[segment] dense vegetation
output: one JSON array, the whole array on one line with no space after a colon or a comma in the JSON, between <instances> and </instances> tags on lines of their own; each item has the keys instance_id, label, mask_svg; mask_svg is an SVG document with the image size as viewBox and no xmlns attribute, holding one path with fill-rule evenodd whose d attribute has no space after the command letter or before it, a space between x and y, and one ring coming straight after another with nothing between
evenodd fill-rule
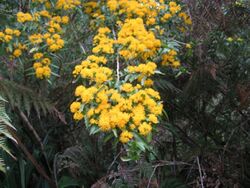
<instances>
[{"instance_id":1,"label":"dense vegetation","mask_svg":"<svg viewBox=\"0 0 250 188\"><path fill-rule=\"evenodd\" d=\"M186 1L146 0L1 0L0 6L0 187L7 188L45 188L88 187L97 188L116 187L163 188L206 187L250 187L250 117L250 49L249 45L250 29L250 3L246 0L190 0Z\"/></svg>"}]
</instances>

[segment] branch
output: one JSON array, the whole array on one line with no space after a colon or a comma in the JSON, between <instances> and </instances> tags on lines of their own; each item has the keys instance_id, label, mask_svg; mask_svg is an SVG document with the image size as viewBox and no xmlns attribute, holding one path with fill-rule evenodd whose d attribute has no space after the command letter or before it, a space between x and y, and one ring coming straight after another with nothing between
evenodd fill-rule
<instances>
[{"instance_id":1,"label":"branch","mask_svg":"<svg viewBox=\"0 0 250 188\"><path fill-rule=\"evenodd\" d=\"M39 145L40 145L41 151L44 157L50 172L51 174L52 172L52 171L49 165L49 163L47 159L46 153L44 147L44 146L40 137L37 132L29 121L25 114L21 111L18 109L17 109L19 113L20 116L26 125L28 129L34 136Z\"/></svg>"},{"instance_id":2,"label":"branch","mask_svg":"<svg viewBox=\"0 0 250 188\"><path fill-rule=\"evenodd\" d=\"M199 171L201 184L201 188L204 188L203 178L202 175L201 168L199 160L199 158L197 155L197 162Z\"/></svg>"},{"instance_id":3,"label":"branch","mask_svg":"<svg viewBox=\"0 0 250 188\"><path fill-rule=\"evenodd\" d=\"M55 182L48 176L46 172L43 168L36 160L28 150L25 145L24 145L16 134L14 130L10 128L9 129L9 130L17 142L18 146L20 147L23 152L35 167L37 171L41 176L47 180L51 188L57 188Z\"/></svg>"}]
</instances>

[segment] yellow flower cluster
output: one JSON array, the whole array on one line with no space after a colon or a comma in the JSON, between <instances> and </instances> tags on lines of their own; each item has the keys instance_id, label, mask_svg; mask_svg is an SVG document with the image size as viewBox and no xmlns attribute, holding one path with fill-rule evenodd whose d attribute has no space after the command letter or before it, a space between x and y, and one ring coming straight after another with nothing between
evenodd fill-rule
<instances>
[{"instance_id":1,"label":"yellow flower cluster","mask_svg":"<svg viewBox=\"0 0 250 188\"><path fill-rule=\"evenodd\" d=\"M13 56L16 57L20 57L22 55L22 51L27 49L26 45L23 45L20 43L16 44L14 44L15 50L13 52Z\"/></svg>"},{"instance_id":2,"label":"yellow flower cluster","mask_svg":"<svg viewBox=\"0 0 250 188\"><path fill-rule=\"evenodd\" d=\"M39 12L38 13L37 11L38 15L47 19L48 19L47 26L48 24L47 32L43 34L39 33L36 33L29 36L29 40L33 45L46 44L47 48L46 50L50 52L55 52L59 50L64 47L64 40L60 37L62 36L55 32L60 32L62 31L61 24L66 24L70 21L68 16L51 16L49 12L47 10L43 10ZM49 58L43 58L42 60L43 54L41 53L35 53L33 57L36 61L33 65L34 71L35 69L35 74L37 78L42 79L49 78L51 75L51 71L50 67L51 61Z\"/></svg>"},{"instance_id":3,"label":"yellow flower cluster","mask_svg":"<svg viewBox=\"0 0 250 188\"><path fill-rule=\"evenodd\" d=\"M114 40L108 37L108 34L111 32L109 28L105 27L101 28L99 28L98 33L94 38L94 43L95 47L93 48L92 52L96 54L102 52L102 53L113 54L114 52L113 46L114 42Z\"/></svg>"},{"instance_id":4,"label":"yellow flower cluster","mask_svg":"<svg viewBox=\"0 0 250 188\"><path fill-rule=\"evenodd\" d=\"M98 57L99 56L90 55L92 56L88 56L88 57L86 60L82 61L81 65L77 65L74 70L73 73L76 77L79 73L83 79L88 79L93 82L94 82L99 85L107 81L112 79L111 76L113 72L112 71L112 70L107 67L103 67L99 65L102 64L106 64L107 60L106 58L102 56Z\"/></svg>"},{"instance_id":5,"label":"yellow flower cluster","mask_svg":"<svg viewBox=\"0 0 250 188\"><path fill-rule=\"evenodd\" d=\"M21 23L28 22L28 21L32 21L33 19L32 15L29 13L18 12L17 15L17 21Z\"/></svg>"},{"instance_id":6,"label":"yellow flower cluster","mask_svg":"<svg viewBox=\"0 0 250 188\"><path fill-rule=\"evenodd\" d=\"M165 13L161 19L161 21L165 22L169 20L172 16L173 15L169 13Z\"/></svg>"},{"instance_id":7,"label":"yellow flower cluster","mask_svg":"<svg viewBox=\"0 0 250 188\"><path fill-rule=\"evenodd\" d=\"M44 55L45 54L41 53L38 52L33 55L33 59L36 61L33 65L33 67L35 70L36 77L40 79L49 78L51 74L51 70L49 66L51 64L51 60L48 58L44 57Z\"/></svg>"},{"instance_id":8,"label":"yellow flower cluster","mask_svg":"<svg viewBox=\"0 0 250 188\"><path fill-rule=\"evenodd\" d=\"M20 30L7 28L4 31L0 31L0 43L3 43L6 52L10 53L10 57L11 59L20 57L25 59L25 57L30 58L29 55L35 53L33 57L33 66L35 73L36 77L40 79L45 79L50 77L52 72L50 66L53 59L50 57L48 55L57 51L64 47L64 41L61 36L64 32L64 25L68 24L69 20L68 16L70 12L61 11L55 10L55 8L59 9L68 10L80 5L81 1L79 0L57 0L54 7L52 5L50 0L32 0L33 5L31 5L30 12L25 13L20 11L16 15L17 22L22 23L17 25L17 28L21 28L23 33L27 30L28 35L21 35ZM21 56L24 50L28 50L30 52L25 56ZM23 24L26 24L24 28ZM98 72L100 70L95 70ZM25 23L29 22L29 24Z\"/></svg>"},{"instance_id":9,"label":"yellow flower cluster","mask_svg":"<svg viewBox=\"0 0 250 188\"><path fill-rule=\"evenodd\" d=\"M178 61L176 57L177 53L175 50L170 50L167 54L163 54L162 57L162 65L169 65L175 68L178 68L180 65L180 61Z\"/></svg>"},{"instance_id":10,"label":"yellow flower cluster","mask_svg":"<svg viewBox=\"0 0 250 188\"><path fill-rule=\"evenodd\" d=\"M75 66L73 73L74 76L80 76L83 80L85 84L78 86L75 91L76 100L71 104L70 109L73 114L73 118L78 121L84 119L87 127L93 126L105 132L117 129L120 134L119 140L123 143L126 143L132 140L136 140L136 133L145 136L151 133L154 127L159 121L159 116L162 114L163 106L158 92L152 89L153 81L150 77L155 74L157 67L156 63L153 62L157 53L162 46L161 41L154 36L157 31L163 34L164 30L160 27L161 21L165 22L181 11L181 7L176 2L172 1L166 4L164 0L109 0L107 1L91 1L84 4L84 11L96 19L101 17L110 16L110 11L114 16L112 22L100 22L98 31L93 40L94 46L92 50L93 55L89 55L81 64ZM177 58L177 51L171 50L162 56L162 65L170 65L176 68L181 65ZM189 17L181 13L177 15L185 21L187 25ZM105 8L110 9L107 13Z\"/></svg>"},{"instance_id":11,"label":"yellow flower cluster","mask_svg":"<svg viewBox=\"0 0 250 188\"><path fill-rule=\"evenodd\" d=\"M125 82L121 85L117 87L110 87L107 83L113 80L115 76L110 68L106 67L108 59L106 58L110 53L104 49L98 51L99 56L95 55L91 55L79 65L75 66L73 73L74 76L80 75L84 79L89 80L89 84L95 84L92 86L87 87L83 85L78 86L75 91L76 100L71 104L70 109L73 114L73 118L78 121L84 118L86 122L89 122L89 125L99 127L100 130L106 132L115 129L119 129L121 133L120 136L120 140L122 143L126 143L134 138L133 133L137 132L143 136L150 134L152 130L152 126L158 123L158 117L162 112L162 105L160 101L160 96L158 92L150 88L143 88L144 86L137 84L135 86L131 83ZM137 73L143 76L149 76L153 74L156 68L156 64L152 62L148 62L147 64L141 64L137 66L129 66L131 73ZM97 46L104 45L102 39L107 37L107 36L111 31L107 28L100 28L97 35L94 38L94 42L98 44ZM112 45L111 47L113 51L114 50ZM99 55L102 54L106 55L104 56Z\"/></svg>"},{"instance_id":12,"label":"yellow flower cluster","mask_svg":"<svg viewBox=\"0 0 250 188\"><path fill-rule=\"evenodd\" d=\"M156 17L159 13L160 11L164 9L164 2L162 1L158 2L154 0L108 0L107 5L111 12L116 13L114 14L124 15L128 18L139 17L145 19L145 23L148 25L152 25L156 23Z\"/></svg>"},{"instance_id":13,"label":"yellow flower cluster","mask_svg":"<svg viewBox=\"0 0 250 188\"><path fill-rule=\"evenodd\" d=\"M81 4L80 0L57 0L56 4L56 8L59 9L67 10L75 8L75 7L80 5Z\"/></svg>"},{"instance_id":14,"label":"yellow flower cluster","mask_svg":"<svg viewBox=\"0 0 250 188\"><path fill-rule=\"evenodd\" d=\"M169 3L169 9L171 13L171 14L175 14L181 10L180 4L179 6L176 2L172 1L170 2Z\"/></svg>"},{"instance_id":15,"label":"yellow flower cluster","mask_svg":"<svg viewBox=\"0 0 250 188\"><path fill-rule=\"evenodd\" d=\"M50 13L46 10L40 10L42 11L38 12L39 16L47 18L51 18L51 17Z\"/></svg>"},{"instance_id":16,"label":"yellow flower cluster","mask_svg":"<svg viewBox=\"0 0 250 188\"><path fill-rule=\"evenodd\" d=\"M0 42L4 42L9 43L14 37L18 37L22 34L21 33L20 31L16 29L7 28L2 32L0 32Z\"/></svg>"},{"instance_id":17,"label":"yellow flower cluster","mask_svg":"<svg viewBox=\"0 0 250 188\"><path fill-rule=\"evenodd\" d=\"M48 33L47 33L42 36L46 39L46 43L48 46L48 50L52 52L54 52L62 48L63 48L64 44L64 41L59 34L54 34L52 35Z\"/></svg>"},{"instance_id":18,"label":"yellow flower cluster","mask_svg":"<svg viewBox=\"0 0 250 188\"><path fill-rule=\"evenodd\" d=\"M98 7L98 3L93 1L89 2L87 2L83 4L84 9L85 8L84 12L87 14L91 15L96 14L101 14L101 13L100 9L96 10Z\"/></svg>"},{"instance_id":19,"label":"yellow flower cluster","mask_svg":"<svg viewBox=\"0 0 250 188\"><path fill-rule=\"evenodd\" d=\"M190 25L192 24L192 20L191 19L185 12L182 12L177 15L181 18L183 18L185 24Z\"/></svg>"},{"instance_id":20,"label":"yellow flower cluster","mask_svg":"<svg viewBox=\"0 0 250 188\"><path fill-rule=\"evenodd\" d=\"M139 85L133 87L131 83L124 83L122 86L120 91L117 89L110 89L106 86L92 87L87 88L82 85L78 86L75 91L75 96L79 97L77 101L73 102L70 107L71 112L74 113L74 119L79 120L85 118L89 122L91 126L97 126L103 131L109 131L112 129L120 129L122 132L120 138L120 140L124 143L128 141L133 138L133 136L125 134L126 131L138 131L138 133L144 136L148 135L151 131L153 125L158 123L158 117L162 112L162 105L159 101L160 97L158 92L150 88L145 89L141 89L141 86ZM81 106L84 106L83 110L85 115L84 116L81 110ZM80 119L79 114L82 114Z\"/></svg>"},{"instance_id":21,"label":"yellow flower cluster","mask_svg":"<svg viewBox=\"0 0 250 188\"><path fill-rule=\"evenodd\" d=\"M128 66L128 72L131 73L138 73L142 75L143 76L149 76L153 75L157 67L157 65L153 62L149 62L146 64L140 64L137 66Z\"/></svg>"},{"instance_id":22,"label":"yellow flower cluster","mask_svg":"<svg viewBox=\"0 0 250 188\"><path fill-rule=\"evenodd\" d=\"M6 43L10 43L14 38L18 38L21 34L21 32L20 31L16 29L7 28L2 32L0 32L0 42ZM10 46L6 47L6 51L9 52L10 52L13 54L9 57L11 58L20 57L22 54L22 50L23 50L27 49L26 45L22 45L21 43L15 42L13 46L14 46L14 52L13 50Z\"/></svg>"},{"instance_id":23,"label":"yellow flower cluster","mask_svg":"<svg viewBox=\"0 0 250 188\"><path fill-rule=\"evenodd\" d=\"M61 37L60 33L62 32L62 28L61 24L66 24L70 21L68 16L60 16L56 15L52 16L47 10L42 10L38 12L37 11L38 16L45 18L45 22L47 26L48 27L44 29L45 33L36 33L29 36L29 41L34 45L42 44L40 45L46 44L47 48L45 49L50 52L55 52L59 50L64 47L64 41ZM36 61L33 65L35 72L36 77L40 79L45 79L50 77L51 75L51 68L50 70L51 59L47 57L48 58L42 58L44 54L40 53L35 53L33 57ZM44 2L39 2L42 3Z\"/></svg>"},{"instance_id":24,"label":"yellow flower cluster","mask_svg":"<svg viewBox=\"0 0 250 188\"><path fill-rule=\"evenodd\" d=\"M156 39L154 33L152 32L148 32L145 28L143 21L140 17L135 19L127 19L118 34L118 39L116 43L121 45L123 46L122 50L118 53L126 59L133 59L139 56L143 58L144 59L146 59L154 55L157 51L161 44L160 40Z\"/></svg>"},{"instance_id":25,"label":"yellow flower cluster","mask_svg":"<svg viewBox=\"0 0 250 188\"><path fill-rule=\"evenodd\" d=\"M120 140L122 143L126 143L132 139L133 138L133 134L130 132L126 130L127 131L123 131L120 136Z\"/></svg>"},{"instance_id":26,"label":"yellow flower cluster","mask_svg":"<svg viewBox=\"0 0 250 188\"><path fill-rule=\"evenodd\" d=\"M43 35L39 33L37 34L33 34L29 36L29 39L32 44L39 44L43 42Z\"/></svg>"},{"instance_id":27,"label":"yellow flower cluster","mask_svg":"<svg viewBox=\"0 0 250 188\"><path fill-rule=\"evenodd\" d=\"M73 118L78 121L84 119L88 126L94 126L105 132L114 129L119 130L120 134L119 140L124 144L134 139L134 134L139 134L145 137L152 132L153 128L158 122L163 109L160 99L159 93L150 87L153 85L153 81L149 77L155 73L157 66L152 60L161 46L161 41L155 37L154 32L146 29L146 25L150 26L156 24L156 18L166 7L164 1L144 0L109 0L106 2L101 2L103 6L107 6L112 13L125 20L116 20L117 28L113 28L112 31L107 27L100 27L94 39L94 47L91 51L96 55L91 55L79 65L76 65L72 75L79 76L84 79L87 84L78 86L75 91L76 100L71 104L70 109L73 114ZM93 1L86 3L85 12L95 17L95 14L102 15L101 9L98 9L99 4ZM129 81L119 77L133 74L136 74L137 80ZM114 65L106 62L116 62L116 68L114 68ZM124 67L119 71L119 66ZM116 69L116 75L115 72L111 68ZM142 83L138 85L137 81Z\"/></svg>"}]
</instances>

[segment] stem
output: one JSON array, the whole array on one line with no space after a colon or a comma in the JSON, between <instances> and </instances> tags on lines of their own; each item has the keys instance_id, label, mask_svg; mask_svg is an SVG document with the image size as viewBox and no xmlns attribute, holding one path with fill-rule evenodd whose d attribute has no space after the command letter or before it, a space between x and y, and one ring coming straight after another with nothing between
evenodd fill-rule
<instances>
[{"instance_id":1,"label":"stem","mask_svg":"<svg viewBox=\"0 0 250 188\"><path fill-rule=\"evenodd\" d=\"M201 187L204 188L203 179L202 175L201 168L199 160L199 158L197 155L197 162L199 170L200 178L201 183Z\"/></svg>"},{"instance_id":2,"label":"stem","mask_svg":"<svg viewBox=\"0 0 250 188\"><path fill-rule=\"evenodd\" d=\"M116 68L117 75L117 79L116 84L117 86L120 81L120 74L119 70L120 68L119 59L119 55L117 55L116 61L117 65L117 70Z\"/></svg>"},{"instance_id":3,"label":"stem","mask_svg":"<svg viewBox=\"0 0 250 188\"><path fill-rule=\"evenodd\" d=\"M120 68L119 57L119 53L117 53L116 62L117 66L116 69L117 77L116 86L119 84L120 80ZM114 28L115 27L112 28L112 33L115 41L116 40L117 40L116 34Z\"/></svg>"}]
</instances>

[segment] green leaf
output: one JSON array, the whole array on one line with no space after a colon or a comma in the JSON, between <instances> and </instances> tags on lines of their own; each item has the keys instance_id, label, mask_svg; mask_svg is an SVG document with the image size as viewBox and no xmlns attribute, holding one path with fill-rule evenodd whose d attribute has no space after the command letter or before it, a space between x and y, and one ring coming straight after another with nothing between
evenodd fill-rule
<instances>
[{"instance_id":1,"label":"green leaf","mask_svg":"<svg viewBox=\"0 0 250 188\"><path fill-rule=\"evenodd\" d=\"M89 131L91 136L92 135L93 135L100 131L100 128L95 126L91 126Z\"/></svg>"},{"instance_id":2,"label":"green leaf","mask_svg":"<svg viewBox=\"0 0 250 188\"><path fill-rule=\"evenodd\" d=\"M76 180L72 178L67 176L62 176L64 177L61 177L58 183L58 187L61 188L65 188L73 186L80 186L77 180Z\"/></svg>"}]
</instances>

